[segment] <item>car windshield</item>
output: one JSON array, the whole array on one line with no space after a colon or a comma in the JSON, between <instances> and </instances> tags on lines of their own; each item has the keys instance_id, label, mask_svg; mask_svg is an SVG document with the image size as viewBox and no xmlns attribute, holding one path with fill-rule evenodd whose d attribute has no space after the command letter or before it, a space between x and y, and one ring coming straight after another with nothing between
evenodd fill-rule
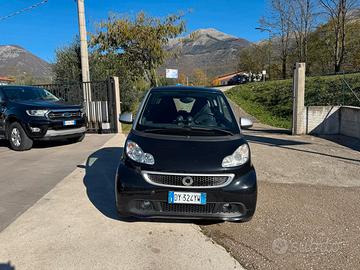
<instances>
[{"instance_id":1,"label":"car windshield","mask_svg":"<svg viewBox=\"0 0 360 270\"><path fill-rule=\"evenodd\" d=\"M150 94L143 109L137 125L136 130L152 133L180 135L205 136L228 136L239 133L239 129L233 114L228 103L222 94L205 91L203 93L192 91L181 90L177 91L155 91Z\"/></svg>"},{"instance_id":2,"label":"car windshield","mask_svg":"<svg viewBox=\"0 0 360 270\"><path fill-rule=\"evenodd\" d=\"M28 101L32 100L51 101L58 101L59 99L48 91L44 89L35 87L10 87L8 88L4 88L3 91L7 99L11 101Z\"/></svg>"}]
</instances>

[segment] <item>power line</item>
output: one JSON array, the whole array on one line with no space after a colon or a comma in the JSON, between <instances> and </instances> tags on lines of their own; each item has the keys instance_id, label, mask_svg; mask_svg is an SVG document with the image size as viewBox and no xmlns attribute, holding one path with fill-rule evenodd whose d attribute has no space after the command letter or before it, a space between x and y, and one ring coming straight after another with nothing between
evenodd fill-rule
<instances>
[{"instance_id":1,"label":"power line","mask_svg":"<svg viewBox=\"0 0 360 270\"><path fill-rule=\"evenodd\" d=\"M0 17L0 21L2 21L15 16L25 12L31 10L47 3L49 1L47 0L43 0L43 1L36 3L30 6L17 11L2 17Z\"/></svg>"}]
</instances>

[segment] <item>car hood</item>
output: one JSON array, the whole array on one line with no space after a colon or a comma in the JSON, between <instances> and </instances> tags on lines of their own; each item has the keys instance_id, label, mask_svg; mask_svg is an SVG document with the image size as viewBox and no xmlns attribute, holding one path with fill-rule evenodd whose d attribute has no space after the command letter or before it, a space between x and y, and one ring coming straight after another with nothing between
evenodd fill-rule
<instances>
[{"instance_id":1,"label":"car hood","mask_svg":"<svg viewBox=\"0 0 360 270\"><path fill-rule=\"evenodd\" d=\"M62 101L37 101L31 100L33 101L16 101L12 102L14 103L26 106L33 109L50 109L48 110L57 109L79 109L82 107L79 105L71 105L66 103Z\"/></svg>"},{"instance_id":2,"label":"car hood","mask_svg":"<svg viewBox=\"0 0 360 270\"><path fill-rule=\"evenodd\" d=\"M242 135L215 137L195 137L160 135L147 134L143 135L136 134L133 130L128 136L128 140L131 140L135 142L141 147L144 152L152 154L155 160L155 165L141 165L141 169L168 172L192 172L196 173L221 172L231 171L233 169L223 168L222 165L222 160L227 156L232 154L238 147L246 142Z\"/></svg>"}]
</instances>

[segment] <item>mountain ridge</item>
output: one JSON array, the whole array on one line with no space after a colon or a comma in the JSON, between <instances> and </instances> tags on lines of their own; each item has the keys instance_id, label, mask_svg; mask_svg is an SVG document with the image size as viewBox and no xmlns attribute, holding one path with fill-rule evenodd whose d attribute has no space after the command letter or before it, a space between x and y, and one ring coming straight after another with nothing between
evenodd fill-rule
<instances>
[{"instance_id":1,"label":"mountain ridge","mask_svg":"<svg viewBox=\"0 0 360 270\"><path fill-rule=\"evenodd\" d=\"M50 80L52 73L51 65L44 60L37 56L33 54L21 46L12 44L10 45L0 45L0 76L10 76L14 77L18 79L30 78L39 81L43 81Z\"/></svg>"},{"instance_id":2,"label":"mountain ridge","mask_svg":"<svg viewBox=\"0 0 360 270\"><path fill-rule=\"evenodd\" d=\"M202 69L209 79L226 73L230 73L235 71L237 67L239 52L244 48L250 46L251 42L245 39L236 37L222 32L213 28L208 28L206 29L199 29L183 37L180 37L170 40L165 50L167 50L175 55L169 58L166 62L163 68L177 68L181 74L191 77L196 69Z\"/></svg>"}]
</instances>

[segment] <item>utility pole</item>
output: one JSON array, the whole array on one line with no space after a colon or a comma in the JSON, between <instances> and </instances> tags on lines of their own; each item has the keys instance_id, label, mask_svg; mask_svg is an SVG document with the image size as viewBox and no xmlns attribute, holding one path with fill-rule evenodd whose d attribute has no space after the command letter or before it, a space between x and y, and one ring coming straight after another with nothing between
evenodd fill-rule
<instances>
[{"instance_id":1,"label":"utility pole","mask_svg":"<svg viewBox=\"0 0 360 270\"><path fill-rule=\"evenodd\" d=\"M264 32L264 31L268 32L268 61L269 69L268 67L268 71L269 81L271 78L270 79L271 73L271 44L272 46L271 33L272 33L271 29L267 28L259 27L254 28L257 30L261 30L259 31Z\"/></svg>"},{"instance_id":2,"label":"utility pole","mask_svg":"<svg viewBox=\"0 0 360 270\"><path fill-rule=\"evenodd\" d=\"M82 79L83 85L84 101L86 102L90 102L91 100L91 90L89 82L90 82L89 63L88 54L88 50L87 35L86 26L85 13L84 0L77 0L78 12L78 17L79 31L80 37L81 57ZM86 82L87 84L84 83Z\"/></svg>"}]
</instances>

